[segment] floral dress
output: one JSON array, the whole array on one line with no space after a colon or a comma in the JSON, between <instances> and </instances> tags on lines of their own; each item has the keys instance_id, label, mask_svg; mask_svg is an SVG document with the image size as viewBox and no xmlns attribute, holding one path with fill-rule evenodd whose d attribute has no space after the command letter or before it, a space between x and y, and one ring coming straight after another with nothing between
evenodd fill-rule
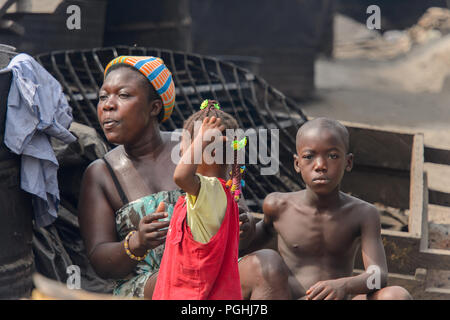
<instances>
[{"instance_id":1,"label":"floral dress","mask_svg":"<svg viewBox=\"0 0 450 320\"><path fill-rule=\"evenodd\" d=\"M155 212L160 202L165 202L165 209L168 213L168 217L162 220L168 220L172 217L174 206L182 192L181 190L174 190L170 191L163 191L146 196L126 204L116 212L116 227L120 242L124 239L130 231L137 230L140 220L145 216ZM116 285L112 294L129 297L138 297L142 298L144 294L144 288L149 277L159 270L160 265L165 245L161 245L151 250L144 260L139 262L134 270L126 279L116 280Z\"/></svg>"}]
</instances>

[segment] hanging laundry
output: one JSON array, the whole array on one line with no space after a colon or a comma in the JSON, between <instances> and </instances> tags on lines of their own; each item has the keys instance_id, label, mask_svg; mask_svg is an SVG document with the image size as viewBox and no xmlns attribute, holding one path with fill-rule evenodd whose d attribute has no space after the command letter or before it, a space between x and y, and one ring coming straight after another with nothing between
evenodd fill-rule
<instances>
[{"instance_id":1,"label":"hanging laundry","mask_svg":"<svg viewBox=\"0 0 450 320\"><path fill-rule=\"evenodd\" d=\"M58 163L50 142L50 136L69 144L77 139L68 129L73 119L72 110L67 101L58 81L30 56L26 54L19 54L12 59L7 68L12 70L13 76L8 97L4 143L11 151L22 156L21 171L21 188L25 191L31 193L36 227L42 227L51 224L57 217L58 206L60 198L57 177Z\"/></svg>"}]
</instances>

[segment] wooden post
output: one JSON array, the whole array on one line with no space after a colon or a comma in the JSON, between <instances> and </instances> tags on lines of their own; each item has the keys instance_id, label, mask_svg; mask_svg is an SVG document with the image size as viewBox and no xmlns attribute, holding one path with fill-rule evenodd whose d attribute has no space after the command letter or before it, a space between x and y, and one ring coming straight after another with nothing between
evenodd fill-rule
<instances>
[{"instance_id":1,"label":"wooden post","mask_svg":"<svg viewBox=\"0 0 450 320\"><path fill-rule=\"evenodd\" d=\"M410 205L409 228L409 233L414 236L420 238L422 235L422 227L423 225L422 220L424 208L424 179L423 175L424 169L424 158L423 160L424 151L423 134L414 134L413 145L411 157L410 188Z\"/></svg>"}]
</instances>

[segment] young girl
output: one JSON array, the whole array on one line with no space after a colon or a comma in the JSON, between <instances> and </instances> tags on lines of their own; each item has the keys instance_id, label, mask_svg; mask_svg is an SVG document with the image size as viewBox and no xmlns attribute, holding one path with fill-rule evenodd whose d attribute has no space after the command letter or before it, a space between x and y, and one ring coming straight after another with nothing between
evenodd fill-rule
<instances>
[{"instance_id":1,"label":"young girl","mask_svg":"<svg viewBox=\"0 0 450 320\"><path fill-rule=\"evenodd\" d=\"M205 100L201 106L202 110L192 115L185 123L181 149L182 157L174 172L174 181L187 195L179 198L174 210L166 240L166 245L155 289L153 295L153 299L188 300L223 299L232 300L242 299L238 267L239 221L239 212L237 203L240 194L241 176L243 169L237 163L237 150L245 144L245 140L228 142L223 134L224 129L238 129L237 121L228 114L220 110L219 104L213 100ZM234 146L234 161L230 181L226 182L229 175L229 165L206 160L205 148L214 142L214 146ZM214 130L219 130L220 134L216 135L222 141L211 141L206 137ZM194 126L197 121L202 121L201 129L191 142L190 138L194 133ZM201 163L197 165L195 154L198 150L202 152ZM216 155L218 150L214 149L212 155Z\"/></svg>"}]
</instances>

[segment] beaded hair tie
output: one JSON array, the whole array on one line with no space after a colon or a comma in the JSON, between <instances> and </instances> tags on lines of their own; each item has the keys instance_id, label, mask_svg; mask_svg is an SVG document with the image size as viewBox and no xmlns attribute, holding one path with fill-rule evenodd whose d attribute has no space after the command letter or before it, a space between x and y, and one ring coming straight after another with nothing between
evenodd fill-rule
<instances>
[{"instance_id":1,"label":"beaded hair tie","mask_svg":"<svg viewBox=\"0 0 450 320\"><path fill-rule=\"evenodd\" d=\"M226 183L226 187L230 189L232 195L233 195L236 202L240 199L241 192L243 187L245 186L245 182L242 178L245 168L245 166L239 166L237 163L237 151L245 148L247 142L247 138L245 137L240 140L235 140L231 142L231 146L234 151L234 162L232 172L230 172L230 179ZM200 106L200 110L204 110L205 112L208 110L213 110L213 108L220 110L220 106L218 102L214 100L209 100L207 99L202 102Z\"/></svg>"},{"instance_id":2,"label":"beaded hair tie","mask_svg":"<svg viewBox=\"0 0 450 320\"><path fill-rule=\"evenodd\" d=\"M236 152L246 147L247 139L245 136L242 140L236 140L232 141L231 146L235 152L235 163L233 169L234 172L230 172L231 178L226 182L226 187L229 188L236 202L239 200L242 190L245 185L245 181L242 178L246 166L237 166L237 159Z\"/></svg>"}]
</instances>

